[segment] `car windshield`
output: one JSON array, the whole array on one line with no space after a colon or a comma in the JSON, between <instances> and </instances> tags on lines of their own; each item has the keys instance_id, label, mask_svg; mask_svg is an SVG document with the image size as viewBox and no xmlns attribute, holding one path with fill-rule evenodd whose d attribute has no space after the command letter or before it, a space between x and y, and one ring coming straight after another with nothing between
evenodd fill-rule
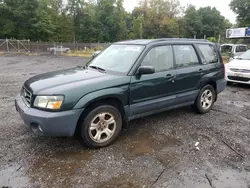
<instances>
[{"instance_id":1,"label":"car windshield","mask_svg":"<svg viewBox=\"0 0 250 188\"><path fill-rule=\"evenodd\" d=\"M241 55L237 57L239 58L236 59L249 60L250 60L250 50L247 51Z\"/></svg>"},{"instance_id":2,"label":"car windshield","mask_svg":"<svg viewBox=\"0 0 250 188\"><path fill-rule=\"evenodd\" d=\"M107 71L111 71L123 73L127 73L135 62L141 53L143 51L144 47L143 45L112 45L109 47L96 57L90 62L89 67L97 67L100 69Z\"/></svg>"}]
</instances>

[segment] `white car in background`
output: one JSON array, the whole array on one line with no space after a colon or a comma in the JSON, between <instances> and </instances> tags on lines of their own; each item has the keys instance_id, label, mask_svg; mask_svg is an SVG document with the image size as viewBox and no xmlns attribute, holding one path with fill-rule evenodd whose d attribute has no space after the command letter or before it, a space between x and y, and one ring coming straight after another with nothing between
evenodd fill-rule
<instances>
[{"instance_id":1,"label":"white car in background","mask_svg":"<svg viewBox=\"0 0 250 188\"><path fill-rule=\"evenodd\" d=\"M225 53L231 57L229 58L232 58L233 59L242 54L248 50L248 46L244 44L224 44L220 46L220 50L222 54L226 54Z\"/></svg>"},{"instance_id":2,"label":"white car in background","mask_svg":"<svg viewBox=\"0 0 250 188\"><path fill-rule=\"evenodd\" d=\"M70 51L70 48L67 48L63 46L55 46L57 47L47 48L47 50L51 53L55 53L59 52L66 53Z\"/></svg>"},{"instance_id":3,"label":"white car in background","mask_svg":"<svg viewBox=\"0 0 250 188\"><path fill-rule=\"evenodd\" d=\"M225 73L225 77L228 82L233 82L237 83L250 84L250 50L246 51L246 52L232 60L227 64L225 64L226 71Z\"/></svg>"}]
</instances>

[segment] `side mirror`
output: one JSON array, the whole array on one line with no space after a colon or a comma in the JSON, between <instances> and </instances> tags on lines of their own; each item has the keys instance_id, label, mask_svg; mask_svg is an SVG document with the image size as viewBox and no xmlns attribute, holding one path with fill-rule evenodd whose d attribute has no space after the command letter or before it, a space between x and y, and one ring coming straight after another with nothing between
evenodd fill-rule
<instances>
[{"instance_id":1,"label":"side mirror","mask_svg":"<svg viewBox=\"0 0 250 188\"><path fill-rule=\"evenodd\" d=\"M155 73L155 68L152 66L141 66L140 68L139 66L138 73L141 75L151 74Z\"/></svg>"},{"instance_id":2,"label":"side mirror","mask_svg":"<svg viewBox=\"0 0 250 188\"><path fill-rule=\"evenodd\" d=\"M100 54L101 52L102 51L97 51L92 54L92 58L94 58Z\"/></svg>"}]
</instances>

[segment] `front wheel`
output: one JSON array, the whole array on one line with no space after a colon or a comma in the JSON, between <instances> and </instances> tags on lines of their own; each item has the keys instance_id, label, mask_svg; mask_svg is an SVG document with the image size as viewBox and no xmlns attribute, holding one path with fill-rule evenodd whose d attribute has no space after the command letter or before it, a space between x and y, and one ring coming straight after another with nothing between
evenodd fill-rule
<instances>
[{"instance_id":1,"label":"front wheel","mask_svg":"<svg viewBox=\"0 0 250 188\"><path fill-rule=\"evenodd\" d=\"M82 140L84 145L91 148L98 148L107 146L117 139L120 133L122 126L122 118L120 113L115 107L108 105L101 105L89 111L82 122L81 127L81 134Z\"/></svg>"},{"instance_id":2,"label":"front wheel","mask_svg":"<svg viewBox=\"0 0 250 188\"><path fill-rule=\"evenodd\" d=\"M196 108L199 113L204 114L209 112L212 108L216 98L216 94L214 88L210 85L206 85L208 86L203 87L200 92L196 100L195 105Z\"/></svg>"}]
</instances>

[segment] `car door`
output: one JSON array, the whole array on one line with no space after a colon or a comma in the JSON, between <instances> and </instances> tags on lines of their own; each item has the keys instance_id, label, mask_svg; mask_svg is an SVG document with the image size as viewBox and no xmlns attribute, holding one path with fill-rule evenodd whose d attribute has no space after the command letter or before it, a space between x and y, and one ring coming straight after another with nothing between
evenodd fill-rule
<instances>
[{"instance_id":1,"label":"car door","mask_svg":"<svg viewBox=\"0 0 250 188\"><path fill-rule=\"evenodd\" d=\"M131 79L130 92L130 116L134 116L139 114L148 113L159 110L165 107L169 106L174 105L175 101L175 91L173 86L174 82L175 74L174 68L173 53L172 47L169 45L164 46L157 46L150 49L145 57L141 63L141 66L152 66L156 69L154 74L144 75L135 74Z\"/></svg>"},{"instance_id":2,"label":"car door","mask_svg":"<svg viewBox=\"0 0 250 188\"><path fill-rule=\"evenodd\" d=\"M176 92L177 103L180 104L189 103L194 102L198 94L199 90L198 88L197 88L201 79L204 74L204 69L202 65L195 49L193 45L189 44L180 44L182 45L177 44L179 45L173 45L175 64L176 72L175 85L174 85Z\"/></svg>"}]
</instances>

